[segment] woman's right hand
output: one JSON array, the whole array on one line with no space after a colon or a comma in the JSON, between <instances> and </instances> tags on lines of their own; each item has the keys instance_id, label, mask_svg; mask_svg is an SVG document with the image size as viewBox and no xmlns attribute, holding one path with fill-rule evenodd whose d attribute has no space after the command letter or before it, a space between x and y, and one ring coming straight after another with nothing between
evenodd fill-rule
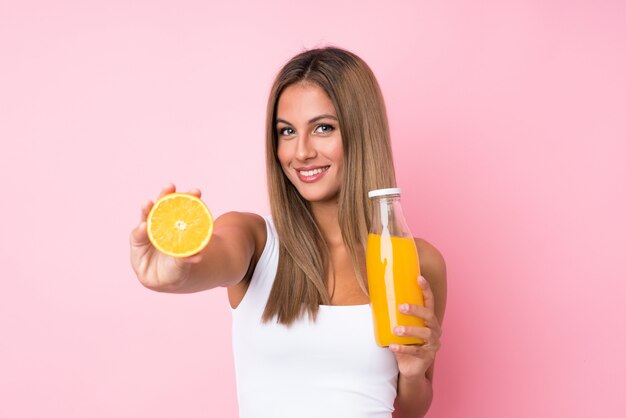
<instances>
[{"instance_id":1,"label":"woman's right hand","mask_svg":"<svg viewBox=\"0 0 626 418\"><path fill-rule=\"evenodd\" d=\"M202 253L186 258L177 258L169 256L160 252L153 246L148 237L146 223L147 217L154 203L148 199L141 209L140 221L137 227L133 229L130 235L130 252L131 264L139 280L145 287L159 291L172 291L179 287L189 276L192 265L199 263L202 259ZM169 184L161 190L159 198L176 191L175 185ZM193 189L186 193L192 194L200 198L201 194L200 189Z\"/></svg>"}]
</instances>

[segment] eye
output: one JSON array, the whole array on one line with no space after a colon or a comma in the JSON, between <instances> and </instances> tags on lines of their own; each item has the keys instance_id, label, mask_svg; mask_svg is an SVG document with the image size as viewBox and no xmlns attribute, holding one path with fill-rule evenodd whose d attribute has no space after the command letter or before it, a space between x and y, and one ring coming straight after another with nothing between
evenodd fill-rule
<instances>
[{"instance_id":1,"label":"eye","mask_svg":"<svg viewBox=\"0 0 626 418\"><path fill-rule=\"evenodd\" d=\"M293 135L295 131L290 127L282 127L284 128L279 128L278 131L279 136L289 136Z\"/></svg>"},{"instance_id":2,"label":"eye","mask_svg":"<svg viewBox=\"0 0 626 418\"><path fill-rule=\"evenodd\" d=\"M321 124L316 127L314 132L321 133L328 133L332 132L335 128L331 125L327 124Z\"/></svg>"}]
</instances>

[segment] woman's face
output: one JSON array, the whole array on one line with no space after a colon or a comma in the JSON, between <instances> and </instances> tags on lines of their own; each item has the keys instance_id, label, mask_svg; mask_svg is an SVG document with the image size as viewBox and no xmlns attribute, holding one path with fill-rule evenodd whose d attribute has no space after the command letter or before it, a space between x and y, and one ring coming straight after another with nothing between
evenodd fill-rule
<instances>
[{"instance_id":1,"label":"woman's face","mask_svg":"<svg viewBox=\"0 0 626 418\"><path fill-rule=\"evenodd\" d=\"M335 109L329 97L320 87L312 83L297 83L288 87L282 92L277 105L276 127L278 140L277 155L285 174L294 185L303 198L311 202L331 201L337 199L341 185L343 170L343 149L341 135Z\"/></svg>"}]
</instances>

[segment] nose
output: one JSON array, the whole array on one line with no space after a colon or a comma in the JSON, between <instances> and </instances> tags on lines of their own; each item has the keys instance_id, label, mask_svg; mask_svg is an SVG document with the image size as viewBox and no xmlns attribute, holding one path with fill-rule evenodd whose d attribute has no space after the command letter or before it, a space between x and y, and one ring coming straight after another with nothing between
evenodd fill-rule
<instances>
[{"instance_id":1,"label":"nose","mask_svg":"<svg viewBox=\"0 0 626 418\"><path fill-rule=\"evenodd\" d=\"M316 151L314 147L310 138L306 135L303 135L298 141L296 152L296 158L300 160L307 160L316 157Z\"/></svg>"}]
</instances>

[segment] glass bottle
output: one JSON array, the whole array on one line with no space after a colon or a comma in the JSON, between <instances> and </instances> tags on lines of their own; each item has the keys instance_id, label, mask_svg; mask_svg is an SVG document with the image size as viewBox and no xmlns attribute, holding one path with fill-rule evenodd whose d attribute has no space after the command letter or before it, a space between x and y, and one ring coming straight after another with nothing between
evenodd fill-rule
<instances>
[{"instance_id":1,"label":"glass bottle","mask_svg":"<svg viewBox=\"0 0 626 418\"><path fill-rule=\"evenodd\" d=\"M367 194L372 201L371 219L366 250L366 263L369 293L376 341L379 346L385 347L391 344L422 344L423 340L418 338L398 336L393 333L395 326L424 326L424 322L419 318L401 313L397 308L402 304L411 304L424 306L423 294L417 280L420 272L418 255L414 240L404 217L400 201L400 188L395 188L372 190Z\"/></svg>"}]
</instances>

